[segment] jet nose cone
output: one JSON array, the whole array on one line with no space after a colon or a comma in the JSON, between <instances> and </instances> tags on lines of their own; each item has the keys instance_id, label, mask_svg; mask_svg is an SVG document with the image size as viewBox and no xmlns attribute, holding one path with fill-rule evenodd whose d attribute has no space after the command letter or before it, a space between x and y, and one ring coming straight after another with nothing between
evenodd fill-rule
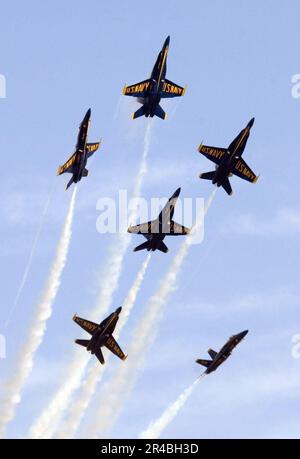
<instances>
[{"instance_id":1,"label":"jet nose cone","mask_svg":"<svg viewBox=\"0 0 300 459\"><path fill-rule=\"evenodd\" d=\"M174 198L178 197L181 191L181 190L180 186L174 193L172 197Z\"/></svg>"},{"instance_id":2,"label":"jet nose cone","mask_svg":"<svg viewBox=\"0 0 300 459\"><path fill-rule=\"evenodd\" d=\"M115 313L119 315L121 313L122 307L118 307L115 312Z\"/></svg>"},{"instance_id":3,"label":"jet nose cone","mask_svg":"<svg viewBox=\"0 0 300 459\"><path fill-rule=\"evenodd\" d=\"M91 114L91 108L89 108L86 113L85 118L88 119L90 118Z\"/></svg>"},{"instance_id":4,"label":"jet nose cone","mask_svg":"<svg viewBox=\"0 0 300 459\"><path fill-rule=\"evenodd\" d=\"M165 41L164 47L165 46L169 46L170 40L170 36L168 36Z\"/></svg>"},{"instance_id":5,"label":"jet nose cone","mask_svg":"<svg viewBox=\"0 0 300 459\"><path fill-rule=\"evenodd\" d=\"M254 123L255 119L254 117L249 121L248 126L250 129L251 129Z\"/></svg>"},{"instance_id":6,"label":"jet nose cone","mask_svg":"<svg viewBox=\"0 0 300 459\"><path fill-rule=\"evenodd\" d=\"M239 338L242 339L248 334L248 330L246 330L242 332L237 336L241 337Z\"/></svg>"}]
</instances>

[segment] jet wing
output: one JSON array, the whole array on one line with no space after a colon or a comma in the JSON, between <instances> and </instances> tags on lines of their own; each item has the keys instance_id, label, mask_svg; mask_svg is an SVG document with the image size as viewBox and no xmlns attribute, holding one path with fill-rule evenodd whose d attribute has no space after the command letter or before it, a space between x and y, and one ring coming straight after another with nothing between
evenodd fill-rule
<instances>
[{"instance_id":1,"label":"jet wing","mask_svg":"<svg viewBox=\"0 0 300 459\"><path fill-rule=\"evenodd\" d=\"M155 223L150 221L150 222L145 223L129 227L128 230L129 233L138 234L148 235L152 234L155 226L156 226Z\"/></svg>"},{"instance_id":2,"label":"jet wing","mask_svg":"<svg viewBox=\"0 0 300 459\"><path fill-rule=\"evenodd\" d=\"M98 329L99 325L91 321L89 321L80 317L79 317L76 315L74 315L73 320L82 328L91 335L93 335L96 330Z\"/></svg>"},{"instance_id":3,"label":"jet wing","mask_svg":"<svg viewBox=\"0 0 300 459\"><path fill-rule=\"evenodd\" d=\"M256 183L259 177L254 174L254 173L247 164L241 157L240 157L235 160L235 162L231 172L235 175L239 177L252 183Z\"/></svg>"},{"instance_id":4,"label":"jet wing","mask_svg":"<svg viewBox=\"0 0 300 459\"><path fill-rule=\"evenodd\" d=\"M203 154L204 156L216 164L219 165L222 159L227 154L227 149L223 148L214 147L201 144L198 149L199 153Z\"/></svg>"},{"instance_id":5,"label":"jet wing","mask_svg":"<svg viewBox=\"0 0 300 459\"><path fill-rule=\"evenodd\" d=\"M190 233L190 229L180 224L173 221L171 221L169 225L169 226L168 232L164 233L171 236L171 235L175 236L180 235L186 235Z\"/></svg>"},{"instance_id":6,"label":"jet wing","mask_svg":"<svg viewBox=\"0 0 300 459\"><path fill-rule=\"evenodd\" d=\"M113 336L110 336L107 340L105 344L106 347L114 354L122 360L125 360L127 357L127 355L125 355L116 341Z\"/></svg>"},{"instance_id":7,"label":"jet wing","mask_svg":"<svg viewBox=\"0 0 300 459\"><path fill-rule=\"evenodd\" d=\"M140 97L144 98L146 95L146 93L150 86L150 79L128 86L125 85L123 91L123 95L131 96L136 97Z\"/></svg>"},{"instance_id":8,"label":"jet wing","mask_svg":"<svg viewBox=\"0 0 300 459\"><path fill-rule=\"evenodd\" d=\"M58 175L60 175L64 173L73 173L73 166L76 160L76 153L74 153L68 160L64 165L58 167L57 174Z\"/></svg>"},{"instance_id":9,"label":"jet wing","mask_svg":"<svg viewBox=\"0 0 300 459\"><path fill-rule=\"evenodd\" d=\"M88 143L86 144L87 154L87 158L89 158L96 152L100 145L100 142L95 142L97 143Z\"/></svg>"},{"instance_id":10,"label":"jet wing","mask_svg":"<svg viewBox=\"0 0 300 459\"><path fill-rule=\"evenodd\" d=\"M165 79L163 85L163 87L161 93L161 97L164 98L168 98L179 97L184 95L186 90L186 87L182 87L176 84L169 80Z\"/></svg>"}]
</instances>

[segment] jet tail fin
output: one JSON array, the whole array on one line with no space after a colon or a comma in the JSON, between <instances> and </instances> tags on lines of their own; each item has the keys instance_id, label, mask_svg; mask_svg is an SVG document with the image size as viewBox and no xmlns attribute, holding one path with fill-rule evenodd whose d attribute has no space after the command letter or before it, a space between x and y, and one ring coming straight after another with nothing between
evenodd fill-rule
<instances>
[{"instance_id":1,"label":"jet tail fin","mask_svg":"<svg viewBox=\"0 0 300 459\"><path fill-rule=\"evenodd\" d=\"M139 117L144 116L146 112L146 108L144 104L143 106L139 108L136 112L133 113L132 118L135 119Z\"/></svg>"},{"instance_id":2,"label":"jet tail fin","mask_svg":"<svg viewBox=\"0 0 300 459\"><path fill-rule=\"evenodd\" d=\"M197 363L207 368L210 366L211 362L211 361L203 359L197 359L196 362Z\"/></svg>"},{"instance_id":3,"label":"jet tail fin","mask_svg":"<svg viewBox=\"0 0 300 459\"><path fill-rule=\"evenodd\" d=\"M212 349L208 349L208 351L207 351L209 355L212 359L215 359L216 355L217 357L217 352Z\"/></svg>"},{"instance_id":4,"label":"jet tail fin","mask_svg":"<svg viewBox=\"0 0 300 459\"><path fill-rule=\"evenodd\" d=\"M84 347L87 347L89 343L89 340L80 339L76 339L75 342L75 343Z\"/></svg>"},{"instance_id":5,"label":"jet tail fin","mask_svg":"<svg viewBox=\"0 0 300 459\"><path fill-rule=\"evenodd\" d=\"M134 252L135 252L147 249L150 247L149 241L147 241L138 246L134 248Z\"/></svg>"},{"instance_id":6,"label":"jet tail fin","mask_svg":"<svg viewBox=\"0 0 300 459\"><path fill-rule=\"evenodd\" d=\"M73 177L73 175L66 186L65 190L66 190L71 186L74 181Z\"/></svg>"},{"instance_id":7,"label":"jet tail fin","mask_svg":"<svg viewBox=\"0 0 300 459\"><path fill-rule=\"evenodd\" d=\"M225 190L227 194L231 196L233 193L231 185L228 178L227 178L222 185L223 189Z\"/></svg>"},{"instance_id":8,"label":"jet tail fin","mask_svg":"<svg viewBox=\"0 0 300 459\"><path fill-rule=\"evenodd\" d=\"M167 115L160 105L157 105L157 106L155 110L155 115L160 118L164 120L166 119Z\"/></svg>"},{"instance_id":9,"label":"jet tail fin","mask_svg":"<svg viewBox=\"0 0 300 459\"><path fill-rule=\"evenodd\" d=\"M213 180L214 176L215 176L215 172L213 170L212 172L208 172L200 174L199 177L199 178L207 180Z\"/></svg>"},{"instance_id":10,"label":"jet tail fin","mask_svg":"<svg viewBox=\"0 0 300 459\"><path fill-rule=\"evenodd\" d=\"M102 352L101 349L98 349L95 353L96 356L102 365L105 363L104 357Z\"/></svg>"}]
</instances>

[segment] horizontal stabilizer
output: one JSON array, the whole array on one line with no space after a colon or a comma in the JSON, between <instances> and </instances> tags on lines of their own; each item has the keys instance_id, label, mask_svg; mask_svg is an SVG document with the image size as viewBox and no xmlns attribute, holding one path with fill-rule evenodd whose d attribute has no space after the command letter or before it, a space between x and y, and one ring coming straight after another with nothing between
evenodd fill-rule
<instances>
[{"instance_id":1,"label":"horizontal stabilizer","mask_svg":"<svg viewBox=\"0 0 300 459\"><path fill-rule=\"evenodd\" d=\"M211 180L212 181L215 175L215 171L213 171L211 172L203 173L199 175L199 178L207 180Z\"/></svg>"},{"instance_id":2,"label":"horizontal stabilizer","mask_svg":"<svg viewBox=\"0 0 300 459\"><path fill-rule=\"evenodd\" d=\"M146 112L146 108L144 104L143 106L139 108L136 112L134 112L132 117L134 118L132 119L135 119L139 117L144 116Z\"/></svg>"},{"instance_id":3,"label":"horizontal stabilizer","mask_svg":"<svg viewBox=\"0 0 300 459\"><path fill-rule=\"evenodd\" d=\"M196 362L197 363L207 368L211 365L212 362L208 360L202 359L197 359Z\"/></svg>"},{"instance_id":4,"label":"horizontal stabilizer","mask_svg":"<svg viewBox=\"0 0 300 459\"><path fill-rule=\"evenodd\" d=\"M147 241L138 246L134 248L134 252L135 252L147 249L150 247L149 241Z\"/></svg>"},{"instance_id":5,"label":"horizontal stabilizer","mask_svg":"<svg viewBox=\"0 0 300 459\"><path fill-rule=\"evenodd\" d=\"M216 357L218 353L215 351L211 349L207 349L209 350L207 351L211 358L214 359L216 358L214 357Z\"/></svg>"},{"instance_id":6,"label":"horizontal stabilizer","mask_svg":"<svg viewBox=\"0 0 300 459\"><path fill-rule=\"evenodd\" d=\"M66 189L64 190L66 190L71 186L74 181L73 177L73 175L66 186Z\"/></svg>"},{"instance_id":7,"label":"horizontal stabilizer","mask_svg":"<svg viewBox=\"0 0 300 459\"><path fill-rule=\"evenodd\" d=\"M233 193L232 188L230 184L228 177L223 183L222 186L226 192L227 194L231 196Z\"/></svg>"},{"instance_id":8,"label":"horizontal stabilizer","mask_svg":"<svg viewBox=\"0 0 300 459\"><path fill-rule=\"evenodd\" d=\"M76 339L75 342L75 343L84 347L87 347L89 343L89 340L80 339Z\"/></svg>"},{"instance_id":9,"label":"horizontal stabilizer","mask_svg":"<svg viewBox=\"0 0 300 459\"><path fill-rule=\"evenodd\" d=\"M165 120L167 116L166 114L160 105L157 105L156 109L155 110L155 115L160 118L164 120Z\"/></svg>"},{"instance_id":10,"label":"horizontal stabilizer","mask_svg":"<svg viewBox=\"0 0 300 459\"><path fill-rule=\"evenodd\" d=\"M101 364L104 364L105 362L103 354L101 350L102 349L98 349L95 353L96 357L97 357Z\"/></svg>"},{"instance_id":11,"label":"horizontal stabilizer","mask_svg":"<svg viewBox=\"0 0 300 459\"><path fill-rule=\"evenodd\" d=\"M163 241L161 241L157 248L159 248L157 249L164 253L167 253L169 249L168 248Z\"/></svg>"}]
</instances>

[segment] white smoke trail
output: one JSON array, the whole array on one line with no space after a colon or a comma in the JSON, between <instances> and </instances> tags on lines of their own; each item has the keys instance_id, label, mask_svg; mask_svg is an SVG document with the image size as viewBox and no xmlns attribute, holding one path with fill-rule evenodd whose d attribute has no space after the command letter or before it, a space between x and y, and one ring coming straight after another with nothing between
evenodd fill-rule
<instances>
[{"instance_id":1,"label":"white smoke trail","mask_svg":"<svg viewBox=\"0 0 300 459\"><path fill-rule=\"evenodd\" d=\"M162 433L165 429L173 420L177 415L188 399L192 394L196 386L199 382L205 375L200 376L194 383L184 390L184 391L163 413L156 421L150 423L147 429L140 434L140 438L147 439L155 439L159 438Z\"/></svg>"},{"instance_id":2,"label":"white smoke trail","mask_svg":"<svg viewBox=\"0 0 300 459\"><path fill-rule=\"evenodd\" d=\"M29 430L29 438L51 438L58 427L63 415L69 404L75 391L79 388L89 360L87 355L81 352L82 350L76 348L74 352L74 356L66 371L62 384L54 395L50 403L44 410ZM114 243L113 250L110 255L109 261L105 264L104 273L101 272L100 278L101 282L100 293L96 305L90 314L89 319L97 321L106 314L107 314L111 306L113 295L118 286L123 267L123 261L130 242L130 236L126 233L120 233L118 236L118 242ZM147 170L147 161L150 145L152 123L148 120L144 140L143 152L133 193L133 198L139 198L141 191L142 182ZM138 208L136 203L136 207L131 210L130 221L135 220Z\"/></svg>"},{"instance_id":3,"label":"white smoke trail","mask_svg":"<svg viewBox=\"0 0 300 459\"><path fill-rule=\"evenodd\" d=\"M7 425L14 417L17 405L20 403L23 388L32 369L33 365L34 356L39 347L42 342L46 329L47 321L52 314L53 303L55 299L60 285L62 273L66 263L67 257L72 231L71 232L73 218L76 194L76 188L75 186L70 202L66 218L57 248L55 257L51 267L49 276L40 300L33 315L33 320L29 330L28 337L26 343L22 348L13 377L9 381L7 387L8 391L5 399L0 411L0 437L4 435Z\"/></svg>"},{"instance_id":4,"label":"white smoke trail","mask_svg":"<svg viewBox=\"0 0 300 459\"><path fill-rule=\"evenodd\" d=\"M68 414L68 417L59 430L58 438L73 438L88 407L99 383L102 379L106 367L99 367L99 363L97 362L90 370L87 377L82 386L82 388L76 402L72 404L71 408ZM122 312L119 321L119 326L115 334L115 339L118 340L120 333L127 322L134 305L151 258L151 254L148 254L139 271L132 286L129 291L122 307ZM107 356L110 357L111 353Z\"/></svg>"},{"instance_id":5,"label":"white smoke trail","mask_svg":"<svg viewBox=\"0 0 300 459\"><path fill-rule=\"evenodd\" d=\"M28 275L30 271L33 259L36 249L40 236L44 223L45 218L48 210L54 188L50 192L45 204L40 222L34 239L26 266L22 277L21 282L16 294L14 302L10 310L6 321L4 326L7 327L11 319L12 315L14 311L18 305L20 297L26 283Z\"/></svg>"},{"instance_id":6,"label":"white smoke trail","mask_svg":"<svg viewBox=\"0 0 300 459\"><path fill-rule=\"evenodd\" d=\"M157 291L149 300L144 316L138 325L134 333L132 342L128 348L128 358L125 365L120 366L110 382L106 386L104 393L101 409L96 413L87 435L97 438L100 432L108 430L118 418L122 410L124 405L132 390L140 370L143 365L146 352L155 340L158 324L162 317L164 310L163 308L172 292L176 289L178 276L183 262L193 241L193 236L203 224L204 217L202 214L193 228L192 235L186 237L179 250L173 259L169 268ZM205 204L204 215L206 214L211 205L217 190L214 190L208 199Z\"/></svg>"}]
</instances>

